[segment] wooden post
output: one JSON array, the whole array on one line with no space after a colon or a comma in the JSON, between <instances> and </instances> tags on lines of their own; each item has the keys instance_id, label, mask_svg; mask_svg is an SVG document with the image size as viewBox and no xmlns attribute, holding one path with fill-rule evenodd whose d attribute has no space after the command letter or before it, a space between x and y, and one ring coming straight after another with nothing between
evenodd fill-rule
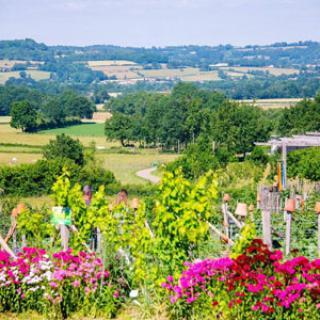
<instances>
[{"instance_id":1,"label":"wooden post","mask_svg":"<svg viewBox=\"0 0 320 320\"><path fill-rule=\"evenodd\" d=\"M272 249L272 245L271 224L271 218L270 195L269 188L267 187L262 187L260 193L260 205L262 216L263 239L264 243L270 248L268 249Z\"/></svg>"},{"instance_id":2,"label":"wooden post","mask_svg":"<svg viewBox=\"0 0 320 320\"><path fill-rule=\"evenodd\" d=\"M70 233L67 226L62 224L60 224L60 228L61 242L63 250L63 251L67 251L68 250L68 246Z\"/></svg>"},{"instance_id":3,"label":"wooden post","mask_svg":"<svg viewBox=\"0 0 320 320\"><path fill-rule=\"evenodd\" d=\"M290 251L291 237L291 229L292 213L287 211L286 214L286 235L285 248L285 252L286 256L289 255Z\"/></svg>"},{"instance_id":4,"label":"wooden post","mask_svg":"<svg viewBox=\"0 0 320 320\"><path fill-rule=\"evenodd\" d=\"M283 190L286 190L287 186L287 148L286 143L283 143L282 146L282 153L283 171L283 177L282 186Z\"/></svg>"},{"instance_id":5,"label":"wooden post","mask_svg":"<svg viewBox=\"0 0 320 320\"><path fill-rule=\"evenodd\" d=\"M318 255L320 258L320 214L318 214Z\"/></svg>"},{"instance_id":6,"label":"wooden post","mask_svg":"<svg viewBox=\"0 0 320 320\"><path fill-rule=\"evenodd\" d=\"M287 200L285 208L286 216L286 238L285 242L286 244L285 251L286 255L289 255L290 254L291 240L291 231L292 213L295 211L296 207L296 203L295 198L291 198Z\"/></svg>"},{"instance_id":7,"label":"wooden post","mask_svg":"<svg viewBox=\"0 0 320 320\"><path fill-rule=\"evenodd\" d=\"M227 202L224 202L222 205L223 218L224 222L224 231L226 235L227 236L229 237L228 219L228 206Z\"/></svg>"},{"instance_id":8,"label":"wooden post","mask_svg":"<svg viewBox=\"0 0 320 320\"><path fill-rule=\"evenodd\" d=\"M100 255L102 250L101 241L101 232L99 228L97 228L97 246L96 250Z\"/></svg>"},{"instance_id":9,"label":"wooden post","mask_svg":"<svg viewBox=\"0 0 320 320\"><path fill-rule=\"evenodd\" d=\"M27 247L26 235L24 234L21 236L22 240L22 247Z\"/></svg>"}]
</instances>

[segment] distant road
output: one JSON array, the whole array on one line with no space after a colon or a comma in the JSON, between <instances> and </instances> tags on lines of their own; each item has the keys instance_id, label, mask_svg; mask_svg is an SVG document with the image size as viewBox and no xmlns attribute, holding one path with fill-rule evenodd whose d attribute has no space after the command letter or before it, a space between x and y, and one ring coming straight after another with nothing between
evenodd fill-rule
<instances>
[{"instance_id":1,"label":"distant road","mask_svg":"<svg viewBox=\"0 0 320 320\"><path fill-rule=\"evenodd\" d=\"M156 171L158 169L155 167L151 167L153 168L149 168L136 172L136 174L137 176L149 181L154 184L159 183L161 179L157 176L152 175L152 172Z\"/></svg>"}]
</instances>

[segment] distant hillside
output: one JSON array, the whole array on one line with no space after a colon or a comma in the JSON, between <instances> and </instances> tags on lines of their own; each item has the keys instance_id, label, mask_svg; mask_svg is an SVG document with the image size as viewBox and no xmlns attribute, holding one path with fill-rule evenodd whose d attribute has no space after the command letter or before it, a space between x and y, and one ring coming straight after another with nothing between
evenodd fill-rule
<instances>
[{"instance_id":1,"label":"distant hillside","mask_svg":"<svg viewBox=\"0 0 320 320\"><path fill-rule=\"evenodd\" d=\"M122 47L110 45L97 45L81 47L69 46L48 46L42 43L38 43L30 38L24 40L0 41L0 59L32 60L47 61L58 59L73 61L104 60L129 60L143 65L150 64L150 67L156 67L157 64L166 63L170 68L177 67L186 67L184 66L207 68L211 65L221 64L222 63L231 66L268 66L272 65L276 67L299 67L307 65L316 65L320 64L320 43L309 41L293 43L279 43L263 46L250 45L243 47L236 47L231 45L209 46L173 46L161 48L142 48Z\"/></svg>"},{"instance_id":2,"label":"distant hillside","mask_svg":"<svg viewBox=\"0 0 320 320\"><path fill-rule=\"evenodd\" d=\"M208 46L179 46L143 48L123 47L108 45L96 45L80 47L74 46L51 46L29 39L0 41L0 85L32 87L47 94L55 94L71 89L83 94L93 96L96 103L103 103L109 93L113 94L146 91L167 92L180 82L192 82L203 89L217 90L234 99L299 98L314 96L320 90L320 43L311 41L288 43L284 42L261 46L250 45L242 47L237 47L230 45Z\"/></svg>"}]
</instances>

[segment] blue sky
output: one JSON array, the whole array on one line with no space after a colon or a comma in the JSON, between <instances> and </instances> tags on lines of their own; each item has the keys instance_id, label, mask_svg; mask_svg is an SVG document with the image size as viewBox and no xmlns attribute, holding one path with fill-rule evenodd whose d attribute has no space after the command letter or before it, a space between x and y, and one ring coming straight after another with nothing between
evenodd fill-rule
<instances>
[{"instance_id":1,"label":"blue sky","mask_svg":"<svg viewBox=\"0 0 320 320\"><path fill-rule=\"evenodd\" d=\"M31 38L49 44L70 44L77 45L100 44L112 44L126 46L158 46L192 44L209 45L225 44L229 43L234 45L257 44L265 44L282 41L316 40L320 42L320 0L0 0L0 39L12 39Z\"/></svg>"}]
</instances>

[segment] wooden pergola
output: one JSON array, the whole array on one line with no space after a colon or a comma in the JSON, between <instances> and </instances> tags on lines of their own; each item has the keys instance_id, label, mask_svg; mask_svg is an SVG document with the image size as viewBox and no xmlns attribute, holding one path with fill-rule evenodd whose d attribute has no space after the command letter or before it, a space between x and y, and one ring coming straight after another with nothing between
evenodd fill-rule
<instances>
[{"instance_id":1,"label":"wooden pergola","mask_svg":"<svg viewBox=\"0 0 320 320\"><path fill-rule=\"evenodd\" d=\"M287 137L273 138L266 142L258 142L254 145L261 146L270 146L271 150L271 154L281 150L283 167L283 177L284 175L283 184L283 188L286 189L287 173L286 175L287 169L287 153L294 150L312 147L320 147L320 132L308 132L302 135L294 135L291 137Z\"/></svg>"},{"instance_id":2,"label":"wooden pergola","mask_svg":"<svg viewBox=\"0 0 320 320\"><path fill-rule=\"evenodd\" d=\"M256 145L265 146L269 146L271 149L271 153L276 153L274 152L280 151L282 155L281 168L282 166L282 189L286 190L287 186L287 153L294 150L307 148L314 147L320 147L320 132L308 132L302 135L294 135L290 137L273 138L266 142L260 143L255 143ZM263 220L263 227L264 241L269 245L271 242L271 210L264 210L263 205L262 204ZM286 255L290 254L291 228L292 212L288 211L284 211L286 219L286 246ZM318 251L320 255L320 214L318 214ZM264 199L269 199L266 195Z\"/></svg>"}]
</instances>

